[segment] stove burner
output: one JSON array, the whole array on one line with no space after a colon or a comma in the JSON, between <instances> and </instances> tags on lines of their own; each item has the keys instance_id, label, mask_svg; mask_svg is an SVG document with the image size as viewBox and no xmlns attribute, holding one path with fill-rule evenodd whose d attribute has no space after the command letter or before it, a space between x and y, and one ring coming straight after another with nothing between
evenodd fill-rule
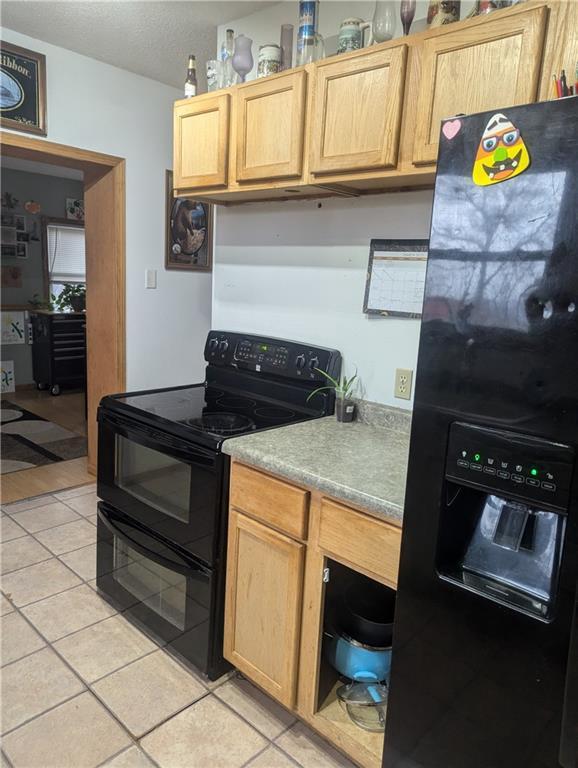
<instances>
[{"instance_id":1,"label":"stove burner","mask_svg":"<svg viewBox=\"0 0 578 768\"><path fill-rule=\"evenodd\" d=\"M218 398L217 403L220 407L221 406L228 408L240 408L244 407L251 408L256 405L256 401L246 397L238 396L239 397L231 396L223 396Z\"/></svg>"},{"instance_id":2,"label":"stove burner","mask_svg":"<svg viewBox=\"0 0 578 768\"><path fill-rule=\"evenodd\" d=\"M214 434L221 435L230 435L255 429L256 427L255 423L247 417L238 414L213 412L205 412L202 417L197 418L187 419L187 423L191 426L200 428L204 431Z\"/></svg>"},{"instance_id":3,"label":"stove burner","mask_svg":"<svg viewBox=\"0 0 578 768\"><path fill-rule=\"evenodd\" d=\"M291 419L295 416L295 412L291 410L278 407L260 407L255 410L255 415L273 421L287 421Z\"/></svg>"}]
</instances>

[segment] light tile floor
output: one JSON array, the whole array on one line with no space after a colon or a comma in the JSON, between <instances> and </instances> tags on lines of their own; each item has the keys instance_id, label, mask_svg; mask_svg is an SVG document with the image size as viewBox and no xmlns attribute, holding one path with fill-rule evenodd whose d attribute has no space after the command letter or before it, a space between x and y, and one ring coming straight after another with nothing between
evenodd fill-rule
<instances>
[{"instance_id":1,"label":"light tile floor","mask_svg":"<svg viewBox=\"0 0 578 768\"><path fill-rule=\"evenodd\" d=\"M97 595L95 581L96 530L96 493L93 485L3 506L1 519L2 575L1 621L2 743L1 765L10 768L243 768L351 768L348 760L237 673L213 683L200 679Z\"/></svg>"}]
</instances>

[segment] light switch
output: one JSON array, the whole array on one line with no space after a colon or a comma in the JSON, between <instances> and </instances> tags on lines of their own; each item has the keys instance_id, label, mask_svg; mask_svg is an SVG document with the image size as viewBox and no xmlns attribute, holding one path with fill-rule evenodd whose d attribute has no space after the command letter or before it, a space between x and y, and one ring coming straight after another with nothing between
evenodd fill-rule
<instances>
[{"instance_id":1,"label":"light switch","mask_svg":"<svg viewBox=\"0 0 578 768\"><path fill-rule=\"evenodd\" d=\"M150 289L157 289L157 271L153 269L145 269L145 288Z\"/></svg>"}]
</instances>

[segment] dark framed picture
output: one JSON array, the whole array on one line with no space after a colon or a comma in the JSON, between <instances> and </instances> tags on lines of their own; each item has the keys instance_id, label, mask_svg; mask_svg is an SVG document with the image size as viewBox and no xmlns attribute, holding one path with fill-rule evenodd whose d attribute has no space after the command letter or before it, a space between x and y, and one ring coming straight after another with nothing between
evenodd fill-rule
<instances>
[{"instance_id":1,"label":"dark framed picture","mask_svg":"<svg viewBox=\"0 0 578 768\"><path fill-rule=\"evenodd\" d=\"M46 136L46 61L44 55L1 41L0 74L0 122L2 126L14 130Z\"/></svg>"},{"instance_id":2,"label":"dark framed picture","mask_svg":"<svg viewBox=\"0 0 578 768\"><path fill-rule=\"evenodd\" d=\"M213 206L190 198L173 197L173 176L172 171L166 171L166 241L165 268L195 271L211 271L213 254Z\"/></svg>"},{"instance_id":3,"label":"dark framed picture","mask_svg":"<svg viewBox=\"0 0 578 768\"><path fill-rule=\"evenodd\" d=\"M421 317L422 310L429 240L398 240L372 239L370 243L370 251L364 301L363 311L370 315L417 318Z\"/></svg>"}]
</instances>

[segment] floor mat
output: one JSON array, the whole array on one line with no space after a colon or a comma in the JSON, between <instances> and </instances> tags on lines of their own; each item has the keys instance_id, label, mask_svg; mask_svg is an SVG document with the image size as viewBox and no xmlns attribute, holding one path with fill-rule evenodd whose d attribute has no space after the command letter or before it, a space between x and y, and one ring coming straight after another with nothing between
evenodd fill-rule
<instances>
[{"instance_id":1,"label":"floor mat","mask_svg":"<svg viewBox=\"0 0 578 768\"><path fill-rule=\"evenodd\" d=\"M0 413L1 419L0 429L2 440L0 466L0 474L5 474L57 462L81 457L87 455L87 441L85 437L66 429L6 400L2 400Z\"/></svg>"}]
</instances>

